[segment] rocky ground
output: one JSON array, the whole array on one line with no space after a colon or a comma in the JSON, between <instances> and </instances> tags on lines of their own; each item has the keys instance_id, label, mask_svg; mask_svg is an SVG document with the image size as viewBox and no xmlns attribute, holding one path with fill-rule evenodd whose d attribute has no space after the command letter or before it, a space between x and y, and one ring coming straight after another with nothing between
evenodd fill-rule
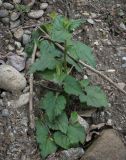
<instances>
[{"instance_id":1,"label":"rocky ground","mask_svg":"<svg viewBox=\"0 0 126 160\"><path fill-rule=\"evenodd\" d=\"M30 41L32 30L38 25L48 20L48 16L47 15L53 11L69 16L71 18L83 18L88 20L75 34L75 38L80 40L92 47L97 61L97 69L108 76L122 88L126 90L126 5L125 1L121 1L113 0L109 1L103 0L96 0L92 1L88 0L80 0L80 1L72 0L68 3L64 0L42 0L38 1L30 0L0 0L0 160L41 160L37 145L33 133L29 132L28 115L29 89L29 84L27 71L31 60L27 55L24 50L25 45ZM114 159L119 160L126 160L126 149L124 145L126 142L126 99L124 95L114 88L107 82L95 74L87 70L85 77L90 77L93 83L101 85L108 95L109 103L109 108L102 110L81 111L80 115L89 123L90 127L94 127L92 135L99 138L94 142L92 141L85 146L85 155L83 150L81 149L74 151L75 155L71 152L74 156L74 157L66 159L77 159L80 155L84 154L83 160L97 160L101 157L99 160L110 160ZM100 132L104 128L108 128L108 126L118 131L118 133L110 129ZM35 90L36 94L41 88L36 86ZM35 93L34 99L36 102L38 98ZM20 4L26 5L28 7L23 8ZM51 157L50 160L57 159ZM101 134L100 138L98 134ZM108 154L108 159L106 157Z\"/></svg>"}]
</instances>

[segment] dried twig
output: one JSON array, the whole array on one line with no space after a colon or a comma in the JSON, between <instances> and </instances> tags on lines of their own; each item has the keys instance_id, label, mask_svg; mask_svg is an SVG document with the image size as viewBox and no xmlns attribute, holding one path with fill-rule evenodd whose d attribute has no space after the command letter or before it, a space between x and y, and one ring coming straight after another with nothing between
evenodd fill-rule
<instances>
[{"instance_id":1,"label":"dried twig","mask_svg":"<svg viewBox=\"0 0 126 160\"><path fill-rule=\"evenodd\" d=\"M31 73L29 78L30 88L29 103L29 124L31 129L34 129L35 125L34 119L33 108L33 82L34 76L33 78L33 73ZM37 44L35 42L34 47L34 49L33 50L31 64L33 64L35 59L35 56L37 48Z\"/></svg>"},{"instance_id":2,"label":"dried twig","mask_svg":"<svg viewBox=\"0 0 126 160\"><path fill-rule=\"evenodd\" d=\"M99 71L93 68L89 65L82 61L81 60L77 61L72 57L71 58L70 54L68 54L69 57L77 63L78 63L87 68L93 72L97 74L102 77L102 78L106 80L116 88L124 94L126 95L126 91L122 89L117 85L119 84L117 84L110 79L110 78L103 74ZM49 40L53 42L57 47L64 52L65 50L65 48L63 46L56 42L54 42L50 39L49 35L39 27L40 30L44 33L45 33L45 37L42 37Z\"/></svg>"}]
</instances>

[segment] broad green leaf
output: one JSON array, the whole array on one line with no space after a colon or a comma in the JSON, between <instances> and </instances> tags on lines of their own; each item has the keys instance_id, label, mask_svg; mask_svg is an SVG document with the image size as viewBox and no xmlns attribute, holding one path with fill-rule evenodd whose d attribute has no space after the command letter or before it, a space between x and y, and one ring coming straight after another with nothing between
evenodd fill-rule
<instances>
[{"instance_id":1,"label":"broad green leaf","mask_svg":"<svg viewBox=\"0 0 126 160\"><path fill-rule=\"evenodd\" d=\"M54 141L53 138L49 137L49 132L48 128L43 125L45 124L41 124L41 123L38 119L36 122L36 136L37 142L39 145L41 156L44 158L46 158L48 155L53 153L56 152L57 148L57 146Z\"/></svg>"},{"instance_id":2,"label":"broad green leaf","mask_svg":"<svg viewBox=\"0 0 126 160\"><path fill-rule=\"evenodd\" d=\"M48 127L54 130L59 130L63 133L66 133L68 128L68 120L67 116L65 112L62 113L62 114L55 118L55 120L51 122L47 121L47 125L50 126Z\"/></svg>"},{"instance_id":3,"label":"broad green leaf","mask_svg":"<svg viewBox=\"0 0 126 160\"><path fill-rule=\"evenodd\" d=\"M67 28L66 23L68 21L65 17L61 16L56 16L58 17L54 18L53 25L52 29L50 33L51 35L51 39L54 41L60 42L64 42L68 39L71 39L72 38L72 34L70 33L69 32Z\"/></svg>"},{"instance_id":4,"label":"broad green leaf","mask_svg":"<svg viewBox=\"0 0 126 160\"><path fill-rule=\"evenodd\" d=\"M65 42L67 38L68 39L71 39L72 37L72 36L69 32L64 29L65 30L55 30L53 29L51 34L51 38L53 41L60 42Z\"/></svg>"},{"instance_id":5,"label":"broad green leaf","mask_svg":"<svg viewBox=\"0 0 126 160\"><path fill-rule=\"evenodd\" d=\"M89 84L89 80L87 79L83 79L85 80L81 80L80 83L82 88L86 88Z\"/></svg>"},{"instance_id":6,"label":"broad green leaf","mask_svg":"<svg viewBox=\"0 0 126 160\"><path fill-rule=\"evenodd\" d=\"M54 133L54 140L56 144L65 149L68 149L70 146L70 141L67 135L64 134L58 131Z\"/></svg>"},{"instance_id":7,"label":"broad green leaf","mask_svg":"<svg viewBox=\"0 0 126 160\"><path fill-rule=\"evenodd\" d=\"M61 95L57 96L59 95L54 95L54 93L52 92L48 92L45 96L43 100L42 98L41 104L41 108L45 110L45 111L48 116L50 122L54 120L56 116L59 116L65 108L66 102L66 98L65 100L64 96Z\"/></svg>"},{"instance_id":8,"label":"broad green leaf","mask_svg":"<svg viewBox=\"0 0 126 160\"><path fill-rule=\"evenodd\" d=\"M42 71L46 70L44 69L49 69L53 70L59 62L57 61L59 60L55 60L57 59L55 58L60 56L60 52L55 48L53 44L48 42L49 41L42 41L40 47L40 59L39 57L31 67L31 72Z\"/></svg>"},{"instance_id":9,"label":"broad green leaf","mask_svg":"<svg viewBox=\"0 0 126 160\"><path fill-rule=\"evenodd\" d=\"M69 76L66 77L64 81L64 89L66 93L78 96L83 93L80 86L79 82L73 77L69 75Z\"/></svg>"},{"instance_id":10,"label":"broad green leaf","mask_svg":"<svg viewBox=\"0 0 126 160\"><path fill-rule=\"evenodd\" d=\"M78 41L74 41L70 43L69 41L68 48L69 53L73 58L78 59L84 61L90 65L94 67L96 66L96 64L94 56L93 56L91 48L84 44Z\"/></svg>"},{"instance_id":11,"label":"broad green leaf","mask_svg":"<svg viewBox=\"0 0 126 160\"><path fill-rule=\"evenodd\" d=\"M70 120L69 120L71 124L76 123L78 120L78 116L77 112L72 112L70 118Z\"/></svg>"},{"instance_id":12,"label":"broad green leaf","mask_svg":"<svg viewBox=\"0 0 126 160\"><path fill-rule=\"evenodd\" d=\"M72 145L76 144L80 143L79 142L83 144L85 140L85 135L86 137L84 127L83 127L78 123L76 123L74 124L71 125L71 123L68 128L68 133L67 134L69 138L70 142Z\"/></svg>"},{"instance_id":13,"label":"broad green leaf","mask_svg":"<svg viewBox=\"0 0 126 160\"><path fill-rule=\"evenodd\" d=\"M82 102L86 102L88 106L97 107L107 107L108 105L107 99L105 94L101 89L100 87L96 86L89 86L85 88L86 95L82 94L80 97L80 101Z\"/></svg>"}]
</instances>

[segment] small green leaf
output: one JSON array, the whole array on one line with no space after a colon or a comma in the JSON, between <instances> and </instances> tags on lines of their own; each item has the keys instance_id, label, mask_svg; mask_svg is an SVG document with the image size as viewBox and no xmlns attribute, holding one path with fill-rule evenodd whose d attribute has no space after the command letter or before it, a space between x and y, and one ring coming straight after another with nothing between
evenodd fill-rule
<instances>
[{"instance_id":1,"label":"small green leaf","mask_svg":"<svg viewBox=\"0 0 126 160\"><path fill-rule=\"evenodd\" d=\"M108 105L107 99L105 94L101 89L100 87L96 86L89 86L85 88L86 95L83 95L83 93L80 97L80 101L82 102L86 102L87 104L88 105L94 107L107 107Z\"/></svg>"},{"instance_id":2,"label":"small green leaf","mask_svg":"<svg viewBox=\"0 0 126 160\"><path fill-rule=\"evenodd\" d=\"M49 121L53 121L55 118L55 117L60 115L65 108L66 102L66 98L65 100L64 96L60 95L61 96L54 95L53 92L48 92L45 96L43 100L42 98L41 104L41 108L45 110L47 115L48 115Z\"/></svg>"},{"instance_id":3,"label":"small green leaf","mask_svg":"<svg viewBox=\"0 0 126 160\"><path fill-rule=\"evenodd\" d=\"M52 29L50 33L51 35L51 39L54 41L60 42L64 42L68 39L71 39L72 38L72 34L70 33L69 32L67 28L66 23L68 21L65 17L61 16L57 16L56 18L55 16L53 23L52 22L53 26Z\"/></svg>"},{"instance_id":4,"label":"small green leaf","mask_svg":"<svg viewBox=\"0 0 126 160\"><path fill-rule=\"evenodd\" d=\"M54 133L54 140L56 144L65 149L68 149L70 146L70 141L67 135L64 134L58 131Z\"/></svg>"},{"instance_id":5,"label":"small green leaf","mask_svg":"<svg viewBox=\"0 0 126 160\"><path fill-rule=\"evenodd\" d=\"M56 152L57 148L57 146L54 141L53 138L49 137L49 132L48 128L43 125L45 124L41 124L40 120L37 120L36 123L36 136L37 142L39 145L41 156L44 158L46 158L48 155L53 153Z\"/></svg>"},{"instance_id":6,"label":"small green leaf","mask_svg":"<svg viewBox=\"0 0 126 160\"><path fill-rule=\"evenodd\" d=\"M66 133L68 128L68 120L67 116L65 112L63 112L60 116L56 117L54 121L51 122L47 121L47 125L50 126L48 127L54 130L59 130L63 133Z\"/></svg>"},{"instance_id":7,"label":"small green leaf","mask_svg":"<svg viewBox=\"0 0 126 160\"><path fill-rule=\"evenodd\" d=\"M73 112L71 113L70 122L71 124L76 123L78 120L78 116L77 112Z\"/></svg>"},{"instance_id":8,"label":"small green leaf","mask_svg":"<svg viewBox=\"0 0 126 160\"><path fill-rule=\"evenodd\" d=\"M81 80L80 83L82 88L86 88L89 84L89 80L87 79L83 79L85 80Z\"/></svg>"},{"instance_id":9,"label":"small green leaf","mask_svg":"<svg viewBox=\"0 0 126 160\"><path fill-rule=\"evenodd\" d=\"M70 125L69 125L68 129L68 133L67 134L69 138L70 142L72 145L76 144L80 143L79 142L83 144L85 140L85 135L86 137L84 127L82 127L79 123L75 124L77 123Z\"/></svg>"},{"instance_id":10,"label":"small green leaf","mask_svg":"<svg viewBox=\"0 0 126 160\"><path fill-rule=\"evenodd\" d=\"M80 86L79 82L73 77L71 76L67 76L64 81L64 89L66 93L78 96L83 93Z\"/></svg>"}]
</instances>

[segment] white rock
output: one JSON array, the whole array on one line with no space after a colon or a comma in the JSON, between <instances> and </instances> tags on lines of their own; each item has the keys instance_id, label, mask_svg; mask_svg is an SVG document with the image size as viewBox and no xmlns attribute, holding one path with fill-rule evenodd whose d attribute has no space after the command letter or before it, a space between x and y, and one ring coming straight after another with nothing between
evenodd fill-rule
<instances>
[{"instance_id":1,"label":"white rock","mask_svg":"<svg viewBox=\"0 0 126 160\"><path fill-rule=\"evenodd\" d=\"M8 117L9 116L9 112L8 109L3 109L2 112L2 116L4 117Z\"/></svg>"},{"instance_id":2,"label":"white rock","mask_svg":"<svg viewBox=\"0 0 126 160\"><path fill-rule=\"evenodd\" d=\"M25 77L21 74L14 68L12 66L6 65L1 65L0 68L0 88L3 89L10 91L14 91L23 90L26 86L26 81Z\"/></svg>"},{"instance_id":3,"label":"white rock","mask_svg":"<svg viewBox=\"0 0 126 160\"><path fill-rule=\"evenodd\" d=\"M87 19L88 23L92 24L93 25L96 23L92 20L94 19L89 19L91 18Z\"/></svg>"},{"instance_id":4,"label":"white rock","mask_svg":"<svg viewBox=\"0 0 126 160\"><path fill-rule=\"evenodd\" d=\"M40 9L44 10L48 7L48 3L41 3L40 8Z\"/></svg>"},{"instance_id":5,"label":"white rock","mask_svg":"<svg viewBox=\"0 0 126 160\"><path fill-rule=\"evenodd\" d=\"M122 82L123 83L118 83L118 86L122 89L124 89L126 85L126 84Z\"/></svg>"},{"instance_id":6,"label":"white rock","mask_svg":"<svg viewBox=\"0 0 126 160\"><path fill-rule=\"evenodd\" d=\"M27 104L28 104L29 100L29 93L24 93L26 94L22 94L16 102L16 106L18 107L21 107Z\"/></svg>"},{"instance_id":7,"label":"white rock","mask_svg":"<svg viewBox=\"0 0 126 160\"><path fill-rule=\"evenodd\" d=\"M32 11L28 13L28 17L30 18L37 19L42 17L44 13L44 11L42 10L32 10Z\"/></svg>"}]
</instances>

